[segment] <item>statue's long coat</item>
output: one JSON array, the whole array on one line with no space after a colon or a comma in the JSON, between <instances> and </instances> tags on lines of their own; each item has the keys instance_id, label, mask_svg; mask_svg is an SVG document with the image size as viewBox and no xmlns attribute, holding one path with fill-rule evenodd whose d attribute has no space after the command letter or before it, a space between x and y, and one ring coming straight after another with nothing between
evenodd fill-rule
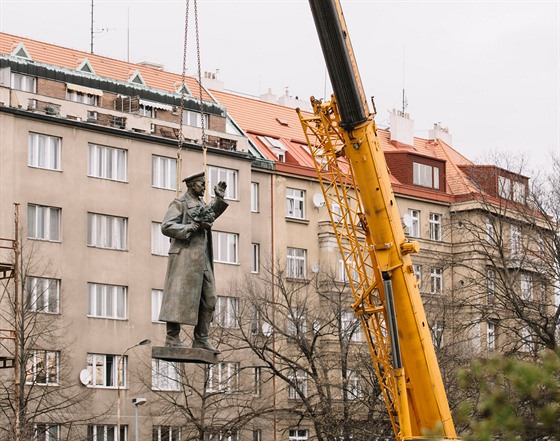
<instances>
[{"instance_id":1,"label":"statue's long coat","mask_svg":"<svg viewBox=\"0 0 560 441\"><path fill-rule=\"evenodd\" d=\"M164 235L171 237L167 271L159 320L167 322L173 322L191 325L196 325L198 321L198 315L203 283L204 270L206 269L205 244L208 248L210 263L213 273L212 241L210 229L206 230L200 229L194 232L186 232L185 227L195 222L191 215L196 206L205 205L202 200L192 196L187 192L171 203L162 224L162 231ZM216 218L224 212L228 205L222 198L215 198L210 205L215 214ZM205 241L205 231L207 231L207 240Z\"/></svg>"}]
</instances>

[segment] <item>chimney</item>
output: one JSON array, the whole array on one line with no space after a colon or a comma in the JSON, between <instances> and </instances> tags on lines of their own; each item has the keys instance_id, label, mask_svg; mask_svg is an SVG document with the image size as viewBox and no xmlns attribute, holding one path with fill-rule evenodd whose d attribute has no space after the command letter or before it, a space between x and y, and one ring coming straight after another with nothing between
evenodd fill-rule
<instances>
[{"instance_id":1,"label":"chimney","mask_svg":"<svg viewBox=\"0 0 560 441\"><path fill-rule=\"evenodd\" d=\"M205 88L221 91L225 90L224 89L224 83L219 78L219 69L217 69L213 72L205 71L202 79L202 83Z\"/></svg>"},{"instance_id":2,"label":"chimney","mask_svg":"<svg viewBox=\"0 0 560 441\"><path fill-rule=\"evenodd\" d=\"M288 87L286 87L285 94L278 99L278 103L284 107L299 108L306 111L313 111L311 106L310 101L305 101L300 99L296 96L295 98L289 95Z\"/></svg>"},{"instance_id":3,"label":"chimney","mask_svg":"<svg viewBox=\"0 0 560 441\"><path fill-rule=\"evenodd\" d=\"M161 71L165 70L164 69L164 65L162 64L150 61L142 61L137 63L138 65L155 69Z\"/></svg>"},{"instance_id":4,"label":"chimney","mask_svg":"<svg viewBox=\"0 0 560 441\"><path fill-rule=\"evenodd\" d=\"M439 123L434 123L434 129L429 131L428 139L433 140L441 140L447 144L447 145L452 146L452 136L449 132L449 128L445 127L445 128L441 126L441 123L437 122Z\"/></svg>"},{"instance_id":5,"label":"chimney","mask_svg":"<svg viewBox=\"0 0 560 441\"><path fill-rule=\"evenodd\" d=\"M391 114L389 123L390 127L390 141L394 141L400 143L412 146L414 145L414 120L410 119L410 114L394 109Z\"/></svg>"},{"instance_id":6,"label":"chimney","mask_svg":"<svg viewBox=\"0 0 560 441\"><path fill-rule=\"evenodd\" d=\"M267 93L260 95L260 100L263 101L267 102L274 103L276 104L278 100L277 96L272 93L272 89L270 88L269 88Z\"/></svg>"}]
</instances>

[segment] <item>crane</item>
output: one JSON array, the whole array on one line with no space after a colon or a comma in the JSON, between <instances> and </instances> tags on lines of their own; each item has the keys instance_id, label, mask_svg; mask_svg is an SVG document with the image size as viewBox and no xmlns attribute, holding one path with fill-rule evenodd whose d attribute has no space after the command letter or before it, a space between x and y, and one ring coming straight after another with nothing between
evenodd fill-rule
<instances>
[{"instance_id":1,"label":"crane","mask_svg":"<svg viewBox=\"0 0 560 441\"><path fill-rule=\"evenodd\" d=\"M330 103L312 98L313 116L307 117L297 110L312 156L354 298L352 307L362 324L392 426L397 440L427 439L432 438L451 440L457 438L410 255L419 250L418 243L409 241L405 236L390 179L390 175L378 137L374 120L375 106L372 100L373 113L369 110L339 0L309 0L310 6L334 92Z\"/></svg>"}]
</instances>

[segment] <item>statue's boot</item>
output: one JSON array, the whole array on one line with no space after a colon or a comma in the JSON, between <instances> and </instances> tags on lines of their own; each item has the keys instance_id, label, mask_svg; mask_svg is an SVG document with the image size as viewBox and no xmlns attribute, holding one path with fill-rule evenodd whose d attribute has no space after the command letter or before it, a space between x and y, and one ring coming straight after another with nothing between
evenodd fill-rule
<instances>
[{"instance_id":1,"label":"statue's boot","mask_svg":"<svg viewBox=\"0 0 560 441\"><path fill-rule=\"evenodd\" d=\"M180 339L179 335L180 333L181 327L179 323L171 322L166 322L166 338L165 345L171 347L188 347Z\"/></svg>"},{"instance_id":2,"label":"statue's boot","mask_svg":"<svg viewBox=\"0 0 560 441\"><path fill-rule=\"evenodd\" d=\"M216 354L220 354L222 352L220 350L213 347L209 340L209 329L212 319L214 311L205 308L201 308L199 313L198 322L194 329L194 339L192 347L204 349L212 352Z\"/></svg>"}]
</instances>

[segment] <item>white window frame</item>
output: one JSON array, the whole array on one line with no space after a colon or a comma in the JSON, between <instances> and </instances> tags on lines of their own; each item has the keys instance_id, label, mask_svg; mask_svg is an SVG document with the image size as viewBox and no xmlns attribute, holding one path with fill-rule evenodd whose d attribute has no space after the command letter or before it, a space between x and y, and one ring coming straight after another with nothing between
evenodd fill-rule
<instances>
[{"instance_id":1,"label":"white window frame","mask_svg":"<svg viewBox=\"0 0 560 441\"><path fill-rule=\"evenodd\" d=\"M41 240L55 242L60 242L61 234L61 209L59 208L32 204L28 204L28 238L31 239Z\"/></svg>"},{"instance_id":2,"label":"white window frame","mask_svg":"<svg viewBox=\"0 0 560 441\"><path fill-rule=\"evenodd\" d=\"M288 187L286 189L286 217L296 219L305 219L305 190Z\"/></svg>"},{"instance_id":3,"label":"white window frame","mask_svg":"<svg viewBox=\"0 0 560 441\"><path fill-rule=\"evenodd\" d=\"M197 111L193 111L185 109L183 109L183 124L192 127L202 128L202 120L201 113ZM204 127L208 129L208 114L203 114L204 122Z\"/></svg>"},{"instance_id":4,"label":"white window frame","mask_svg":"<svg viewBox=\"0 0 560 441\"><path fill-rule=\"evenodd\" d=\"M88 317L110 319L123 320L127 319L127 286L112 285L88 282Z\"/></svg>"},{"instance_id":5,"label":"white window frame","mask_svg":"<svg viewBox=\"0 0 560 441\"><path fill-rule=\"evenodd\" d=\"M510 239L511 257L515 258L521 253L522 249L522 237L521 228L517 225L510 225Z\"/></svg>"},{"instance_id":6,"label":"white window frame","mask_svg":"<svg viewBox=\"0 0 560 441\"><path fill-rule=\"evenodd\" d=\"M127 380L127 356L123 356L121 361L121 356L117 355L107 354L87 353L87 368L90 374L91 382L88 387L96 388L117 389L117 381L120 380L119 388L126 388Z\"/></svg>"},{"instance_id":7,"label":"white window frame","mask_svg":"<svg viewBox=\"0 0 560 441\"><path fill-rule=\"evenodd\" d=\"M261 396L262 388L262 368L258 366L254 367L253 368L253 383L252 396L255 397L259 397Z\"/></svg>"},{"instance_id":8,"label":"white window frame","mask_svg":"<svg viewBox=\"0 0 560 441\"><path fill-rule=\"evenodd\" d=\"M307 333L307 313L305 309L301 308L290 308L286 323L286 335L293 337L298 337L298 329L300 334L301 335L305 336Z\"/></svg>"},{"instance_id":9,"label":"white window frame","mask_svg":"<svg viewBox=\"0 0 560 441\"><path fill-rule=\"evenodd\" d=\"M61 171L61 155L62 139L61 137L38 133L32 132L28 132L28 167L57 171Z\"/></svg>"},{"instance_id":10,"label":"white window frame","mask_svg":"<svg viewBox=\"0 0 560 441\"><path fill-rule=\"evenodd\" d=\"M533 282L533 278L531 274L526 274L522 273L520 276L520 297L525 301L533 301L533 293L534 291L533 286L534 286Z\"/></svg>"},{"instance_id":11,"label":"white window frame","mask_svg":"<svg viewBox=\"0 0 560 441\"><path fill-rule=\"evenodd\" d=\"M177 183L177 159L155 155L152 155L152 187L161 189L172 190L176 191Z\"/></svg>"},{"instance_id":12,"label":"white window frame","mask_svg":"<svg viewBox=\"0 0 560 441\"><path fill-rule=\"evenodd\" d=\"M357 342L361 342L365 339L362 331L362 327L360 322L353 311L341 311L341 327L340 331L343 338L348 341Z\"/></svg>"},{"instance_id":13,"label":"white window frame","mask_svg":"<svg viewBox=\"0 0 560 441\"><path fill-rule=\"evenodd\" d=\"M512 192L513 201L519 203L525 203L526 193L526 185L522 182L517 181L513 181L513 185Z\"/></svg>"},{"instance_id":14,"label":"white window frame","mask_svg":"<svg viewBox=\"0 0 560 441\"><path fill-rule=\"evenodd\" d=\"M36 77L31 76L22 74L15 72L11 72L11 88L14 89L26 92L35 93L37 92L37 81Z\"/></svg>"},{"instance_id":15,"label":"white window frame","mask_svg":"<svg viewBox=\"0 0 560 441\"><path fill-rule=\"evenodd\" d=\"M152 441L181 441L181 427L173 426L153 426L152 431Z\"/></svg>"},{"instance_id":16,"label":"white window frame","mask_svg":"<svg viewBox=\"0 0 560 441\"><path fill-rule=\"evenodd\" d=\"M168 253L170 245L170 239L162 233L161 229L162 223L160 222L151 222L151 254L159 256L168 256Z\"/></svg>"},{"instance_id":17,"label":"white window frame","mask_svg":"<svg viewBox=\"0 0 560 441\"><path fill-rule=\"evenodd\" d=\"M486 323L487 327L486 338L487 336L487 350L489 353L494 351L496 348L496 325L495 323L491 321L487 321Z\"/></svg>"},{"instance_id":18,"label":"white window frame","mask_svg":"<svg viewBox=\"0 0 560 441\"><path fill-rule=\"evenodd\" d=\"M151 317L152 323L165 323L159 320L159 316L161 308L163 296L163 290L155 289L151 289Z\"/></svg>"},{"instance_id":19,"label":"white window frame","mask_svg":"<svg viewBox=\"0 0 560 441\"><path fill-rule=\"evenodd\" d=\"M498 176L498 196L504 199L511 199L512 189L512 183L511 179L503 176Z\"/></svg>"},{"instance_id":20,"label":"white window frame","mask_svg":"<svg viewBox=\"0 0 560 441\"><path fill-rule=\"evenodd\" d=\"M53 314L58 314L60 310L60 279L27 276L26 281L26 309L30 311Z\"/></svg>"},{"instance_id":21,"label":"white window frame","mask_svg":"<svg viewBox=\"0 0 560 441\"><path fill-rule=\"evenodd\" d=\"M26 367L26 384L32 384L44 386L55 386L59 384L60 359L60 355L58 351L40 350L31 350L28 356Z\"/></svg>"},{"instance_id":22,"label":"white window frame","mask_svg":"<svg viewBox=\"0 0 560 441\"><path fill-rule=\"evenodd\" d=\"M34 430L33 441L60 441L60 424L40 423L36 423L34 426Z\"/></svg>"},{"instance_id":23,"label":"white window frame","mask_svg":"<svg viewBox=\"0 0 560 441\"><path fill-rule=\"evenodd\" d=\"M491 244L494 243L494 226L490 219L488 217L485 222L485 236L486 242Z\"/></svg>"},{"instance_id":24,"label":"white window frame","mask_svg":"<svg viewBox=\"0 0 560 441\"><path fill-rule=\"evenodd\" d=\"M291 372L288 376L289 383L288 392L288 398L294 400L301 399L300 394L297 392L299 391L303 397L308 397L307 377L307 373L301 369L297 369L295 372Z\"/></svg>"},{"instance_id":25,"label":"white window frame","mask_svg":"<svg viewBox=\"0 0 560 441\"><path fill-rule=\"evenodd\" d=\"M408 214L410 215L411 219L411 225L409 229L409 236L412 237L420 237L420 210L412 209L408 209Z\"/></svg>"},{"instance_id":26,"label":"white window frame","mask_svg":"<svg viewBox=\"0 0 560 441\"><path fill-rule=\"evenodd\" d=\"M422 265L418 264L413 264L413 269L417 282L417 284L419 291L422 287Z\"/></svg>"},{"instance_id":27,"label":"white window frame","mask_svg":"<svg viewBox=\"0 0 560 441\"><path fill-rule=\"evenodd\" d=\"M214 262L226 264L238 264L239 262L238 258L239 236L237 233L233 233L218 231L212 231L213 258Z\"/></svg>"},{"instance_id":28,"label":"white window frame","mask_svg":"<svg viewBox=\"0 0 560 441\"><path fill-rule=\"evenodd\" d=\"M307 261L307 250L299 248L291 247L287 247L287 263L286 274L288 278L295 279L306 279Z\"/></svg>"},{"instance_id":29,"label":"white window frame","mask_svg":"<svg viewBox=\"0 0 560 441\"><path fill-rule=\"evenodd\" d=\"M220 363L209 366L207 372L207 383L206 390L209 392L218 392L231 393L237 391L239 387L239 363L233 362L220 362Z\"/></svg>"},{"instance_id":30,"label":"white window frame","mask_svg":"<svg viewBox=\"0 0 560 441\"><path fill-rule=\"evenodd\" d=\"M69 101L85 104L89 105L98 106L100 99L98 95L91 94L69 89L67 89L66 95L66 99Z\"/></svg>"},{"instance_id":31,"label":"white window frame","mask_svg":"<svg viewBox=\"0 0 560 441\"><path fill-rule=\"evenodd\" d=\"M178 362L167 361L158 359L152 359L152 390L163 391L180 391L180 372Z\"/></svg>"},{"instance_id":32,"label":"white window frame","mask_svg":"<svg viewBox=\"0 0 560 441\"><path fill-rule=\"evenodd\" d=\"M361 375L358 371L352 370L348 370L347 373L347 379L346 377L347 383L344 392L346 399L350 400L354 400L363 397L364 395L363 389L361 383Z\"/></svg>"},{"instance_id":33,"label":"white window frame","mask_svg":"<svg viewBox=\"0 0 560 441\"><path fill-rule=\"evenodd\" d=\"M434 173L433 171L434 167L429 165L413 162L413 184L418 185L423 187L434 188L439 188L439 169L438 172L438 179L437 186L434 186Z\"/></svg>"},{"instance_id":34,"label":"white window frame","mask_svg":"<svg viewBox=\"0 0 560 441\"><path fill-rule=\"evenodd\" d=\"M121 436L117 437L117 425L91 424L87 426L87 440L104 441L113 441L117 439L120 441L128 441L128 426L124 424L120 424L120 435Z\"/></svg>"},{"instance_id":35,"label":"white window frame","mask_svg":"<svg viewBox=\"0 0 560 441\"><path fill-rule=\"evenodd\" d=\"M252 253L251 268L251 272L255 274L259 273L260 271L260 244L256 243L252 243Z\"/></svg>"},{"instance_id":36,"label":"white window frame","mask_svg":"<svg viewBox=\"0 0 560 441\"><path fill-rule=\"evenodd\" d=\"M214 323L218 326L225 328L238 328L239 298L235 297L217 296L217 299L214 317Z\"/></svg>"},{"instance_id":37,"label":"white window frame","mask_svg":"<svg viewBox=\"0 0 560 441\"><path fill-rule=\"evenodd\" d=\"M208 185L211 197L215 197L214 188L220 181L224 181L227 185L224 197L227 200L238 200L238 171L233 169L224 168L215 166L207 166Z\"/></svg>"},{"instance_id":38,"label":"white window frame","mask_svg":"<svg viewBox=\"0 0 560 441\"><path fill-rule=\"evenodd\" d=\"M88 222L87 245L92 247L117 250L123 251L127 250L127 231L128 219L123 217L88 212Z\"/></svg>"},{"instance_id":39,"label":"white window frame","mask_svg":"<svg viewBox=\"0 0 560 441\"><path fill-rule=\"evenodd\" d=\"M259 212L260 207L259 206L259 195L260 197L259 190L259 183L255 182L251 182L251 189L250 187L251 192L250 197L251 195L251 212L255 212L255 213Z\"/></svg>"},{"instance_id":40,"label":"white window frame","mask_svg":"<svg viewBox=\"0 0 560 441\"><path fill-rule=\"evenodd\" d=\"M488 303L492 303L495 297L495 272L492 268L488 268L486 272L486 279L487 281L486 285L487 301Z\"/></svg>"},{"instance_id":41,"label":"white window frame","mask_svg":"<svg viewBox=\"0 0 560 441\"><path fill-rule=\"evenodd\" d=\"M106 146L90 143L88 146L88 176L103 179L122 182L127 182L127 165L128 151L120 148Z\"/></svg>"},{"instance_id":42,"label":"white window frame","mask_svg":"<svg viewBox=\"0 0 560 441\"><path fill-rule=\"evenodd\" d=\"M432 342L434 346L434 347L439 349L443 347L444 343L444 326L442 322L440 321L434 321L430 329L432 338Z\"/></svg>"},{"instance_id":43,"label":"white window frame","mask_svg":"<svg viewBox=\"0 0 560 441\"><path fill-rule=\"evenodd\" d=\"M443 269L438 267L432 267L430 275L430 290L431 294L443 294Z\"/></svg>"},{"instance_id":44,"label":"white window frame","mask_svg":"<svg viewBox=\"0 0 560 441\"><path fill-rule=\"evenodd\" d=\"M289 432L289 441L308 441L308 430L304 429L290 429Z\"/></svg>"},{"instance_id":45,"label":"white window frame","mask_svg":"<svg viewBox=\"0 0 560 441\"><path fill-rule=\"evenodd\" d=\"M429 213L429 226L430 240L438 241L442 241L442 215L438 213Z\"/></svg>"}]
</instances>

